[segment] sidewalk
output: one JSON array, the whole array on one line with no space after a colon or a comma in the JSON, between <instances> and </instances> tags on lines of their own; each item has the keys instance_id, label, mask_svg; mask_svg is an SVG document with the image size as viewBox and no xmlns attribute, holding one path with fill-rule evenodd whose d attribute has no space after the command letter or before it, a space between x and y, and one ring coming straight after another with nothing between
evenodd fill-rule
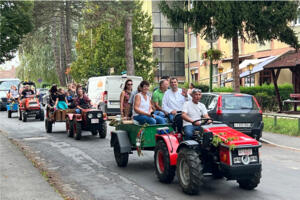
<instances>
[{"instance_id":1,"label":"sidewalk","mask_svg":"<svg viewBox=\"0 0 300 200\"><path fill-rule=\"evenodd\" d=\"M261 141L263 142L276 144L282 146L291 147L289 148L298 149L300 152L300 137L284 135L283 134L279 134L267 132L263 132L262 135Z\"/></svg>"},{"instance_id":2,"label":"sidewalk","mask_svg":"<svg viewBox=\"0 0 300 200\"><path fill-rule=\"evenodd\" d=\"M57 193L54 190L46 181L39 172L25 156L19 151L15 145L13 145L0 131L0 199L3 200L62 200L62 197Z\"/></svg>"}]
</instances>

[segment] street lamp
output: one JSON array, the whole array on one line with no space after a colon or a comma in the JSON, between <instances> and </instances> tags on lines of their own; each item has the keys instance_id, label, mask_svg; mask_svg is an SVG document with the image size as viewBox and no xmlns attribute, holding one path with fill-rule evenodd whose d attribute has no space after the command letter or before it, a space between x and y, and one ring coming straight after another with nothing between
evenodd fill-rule
<instances>
[{"instance_id":1,"label":"street lamp","mask_svg":"<svg viewBox=\"0 0 300 200\"><path fill-rule=\"evenodd\" d=\"M251 78L252 80L251 76L251 72L253 69L254 65L251 63L250 62L247 66L248 69L250 73L249 78L250 76L250 88L251 86Z\"/></svg>"},{"instance_id":2,"label":"street lamp","mask_svg":"<svg viewBox=\"0 0 300 200\"><path fill-rule=\"evenodd\" d=\"M218 70L220 77L220 88L222 85L222 75L221 74L223 73L223 69L225 69L221 66L219 66Z\"/></svg>"}]
</instances>

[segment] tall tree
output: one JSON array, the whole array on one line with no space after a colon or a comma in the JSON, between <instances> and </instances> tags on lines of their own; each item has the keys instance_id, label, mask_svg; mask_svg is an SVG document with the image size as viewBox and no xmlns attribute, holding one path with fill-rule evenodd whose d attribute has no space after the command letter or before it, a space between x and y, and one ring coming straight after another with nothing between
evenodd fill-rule
<instances>
[{"instance_id":1,"label":"tall tree","mask_svg":"<svg viewBox=\"0 0 300 200\"><path fill-rule=\"evenodd\" d=\"M12 1L0 1L0 64L13 58L16 51L24 35L31 31L33 27L32 20L32 2Z\"/></svg>"},{"instance_id":2,"label":"tall tree","mask_svg":"<svg viewBox=\"0 0 300 200\"><path fill-rule=\"evenodd\" d=\"M164 1L160 5L161 11L167 16L171 23L175 26L181 23L187 23L194 31L204 37L209 36L211 33L214 26L216 33L215 34L229 40L232 40L233 70L233 87L236 92L240 92L239 61L239 47L238 42L239 38L247 42L255 42L264 43L264 41L269 41L273 39L277 39L290 45L295 48L299 48L298 40L294 32L288 25L291 21L295 19L297 15L298 1L287 1L283 2L275 1L244 1L240 2L236 1L193 1L193 8L189 10L185 7L179 6L178 3L172 3Z\"/></svg>"},{"instance_id":3,"label":"tall tree","mask_svg":"<svg viewBox=\"0 0 300 200\"><path fill-rule=\"evenodd\" d=\"M125 49L126 60L127 72L128 75L135 75L134 58L133 50L132 33L132 14L137 7L138 4L141 4L137 1L125 1L96 1L87 3L87 8L85 14L85 21L88 28L94 28L98 26L102 23L109 22L113 22L116 26L120 26L121 24L125 27L124 31L125 43L126 48Z\"/></svg>"}]
</instances>

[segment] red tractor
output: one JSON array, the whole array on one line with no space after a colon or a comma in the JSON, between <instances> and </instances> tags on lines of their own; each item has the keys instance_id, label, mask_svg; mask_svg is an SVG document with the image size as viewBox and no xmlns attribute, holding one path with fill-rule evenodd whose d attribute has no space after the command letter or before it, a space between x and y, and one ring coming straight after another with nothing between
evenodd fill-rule
<instances>
[{"instance_id":1,"label":"red tractor","mask_svg":"<svg viewBox=\"0 0 300 200\"><path fill-rule=\"evenodd\" d=\"M207 125L208 119L201 119L201 130L195 132L192 140L183 141L181 137L185 134L179 134L174 132L168 133L168 128L162 129L158 129L156 137L156 145L154 159L156 174L158 178L161 182L168 183L172 182L176 172L182 191L188 194L196 194L199 192L203 177L210 175L216 178L221 178L225 177L229 180L236 180L241 188L251 190L255 188L260 182L262 168L259 153L260 143L254 139L240 132L229 127L225 124L214 122Z\"/></svg>"},{"instance_id":2,"label":"red tractor","mask_svg":"<svg viewBox=\"0 0 300 200\"><path fill-rule=\"evenodd\" d=\"M80 114L74 113L67 113L66 120L66 127L67 133L69 137L73 137L77 140L80 140L82 135L82 130L90 131L95 137L98 133L100 138L105 138L106 136L107 125L106 122L106 114L99 110L95 109L81 109L81 113Z\"/></svg>"},{"instance_id":3,"label":"red tractor","mask_svg":"<svg viewBox=\"0 0 300 200\"><path fill-rule=\"evenodd\" d=\"M34 82L20 82L18 86L18 90L20 94L19 107L19 120L21 120L25 123L29 117L35 117L35 119L39 119L40 121L44 121L44 112L42 108L41 107L39 100L38 95L36 95L36 87ZM31 88L33 87L34 89Z\"/></svg>"}]
</instances>

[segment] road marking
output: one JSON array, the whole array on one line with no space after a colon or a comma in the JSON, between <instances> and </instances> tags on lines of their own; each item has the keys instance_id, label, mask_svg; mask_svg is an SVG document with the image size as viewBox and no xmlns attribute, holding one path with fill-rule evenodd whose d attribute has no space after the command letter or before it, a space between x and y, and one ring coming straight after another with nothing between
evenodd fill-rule
<instances>
[{"instance_id":1,"label":"road marking","mask_svg":"<svg viewBox=\"0 0 300 200\"><path fill-rule=\"evenodd\" d=\"M43 137L45 136L41 137L33 137L23 138L23 140L28 141L41 140L45 140L49 138L47 137Z\"/></svg>"},{"instance_id":2,"label":"road marking","mask_svg":"<svg viewBox=\"0 0 300 200\"><path fill-rule=\"evenodd\" d=\"M300 151L300 149L296 148L283 145L280 145L272 142L266 139L262 138L260 140L265 143L275 146L282 148L288 149L296 151Z\"/></svg>"}]
</instances>

